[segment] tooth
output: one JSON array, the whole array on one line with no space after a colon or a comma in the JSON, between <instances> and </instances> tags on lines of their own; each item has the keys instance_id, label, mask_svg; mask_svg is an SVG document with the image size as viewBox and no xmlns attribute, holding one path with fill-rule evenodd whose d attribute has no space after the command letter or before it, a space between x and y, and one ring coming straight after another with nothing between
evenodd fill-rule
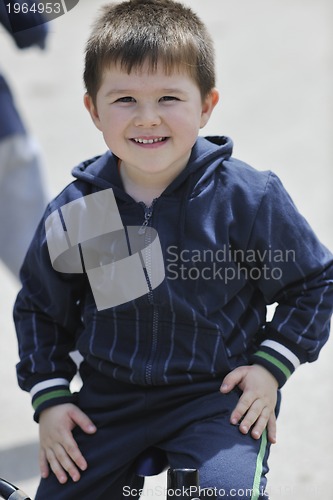
<instances>
[{"instance_id":1,"label":"tooth","mask_svg":"<svg viewBox=\"0 0 333 500\"><path fill-rule=\"evenodd\" d=\"M151 144L159 142L161 142L165 139L162 137L154 139L150 139L134 138L135 142L143 144Z\"/></svg>"}]
</instances>

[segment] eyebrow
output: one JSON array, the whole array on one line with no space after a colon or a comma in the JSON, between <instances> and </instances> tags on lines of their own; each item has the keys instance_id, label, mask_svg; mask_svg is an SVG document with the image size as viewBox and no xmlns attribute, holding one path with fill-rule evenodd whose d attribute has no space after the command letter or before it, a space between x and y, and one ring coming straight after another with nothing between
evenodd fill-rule
<instances>
[{"instance_id":1,"label":"eyebrow","mask_svg":"<svg viewBox=\"0 0 333 500\"><path fill-rule=\"evenodd\" d=\"M129 96L137 92L136 90L132 89L112 89L106 93L104 97L111 97L114 95L119 95L117 94L125 95ZM159 90L160 93L166 94L181 93L185 93L185 91L178 88L164 88Z\"/></svg>"},{"instance_id":2,"label":"eyebrow","mask_svg":"<svg viewBox=\"0 0 333 500\"><path fill-rule=\"evenodd\" d=\"M129 95L134 92L128 89L115 89L108 91L105 95L105 97L109 97L116 94L122 94Z\"/></svg>"}]
</instances>

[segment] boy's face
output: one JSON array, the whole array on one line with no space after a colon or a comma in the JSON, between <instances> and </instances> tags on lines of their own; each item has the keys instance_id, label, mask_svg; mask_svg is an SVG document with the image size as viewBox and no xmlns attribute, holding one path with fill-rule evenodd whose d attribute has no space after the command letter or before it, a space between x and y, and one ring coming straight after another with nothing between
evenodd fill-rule
<instances>
[{"instance_id":1,"label":"boy's face","mask_svg":"<svg viewBox=\"0 0 333 500\"><path fill-rule=\"evenodd\" d=\"M177 175L186 165L199 131L207 122L218 100L218 92L214 89L203 102L198 86L186 72L176 72L168 76L161 65L153 74L144 64L142 70L129 73L114 65L105 71L101 86L97 94L95 107L89 95L85 95L85 104L96 126L103 134L106 144L112 152L122 160L122 167L139 175L169 175L174 177L173 173Z\"/></svg>"}]
</instances>

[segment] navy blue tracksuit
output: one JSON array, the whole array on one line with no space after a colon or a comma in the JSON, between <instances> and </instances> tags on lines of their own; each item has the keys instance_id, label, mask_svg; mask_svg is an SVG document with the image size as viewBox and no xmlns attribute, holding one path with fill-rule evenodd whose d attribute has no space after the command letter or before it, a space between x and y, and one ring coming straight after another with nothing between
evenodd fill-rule
<instances>
[{"instance_id":1,"label":"navy blue tracksuit","mask_svg":"<svg viewBox=\"0 0 333 500\"><path fill-rule=\"evenodd\" d=\"M243 435L229 423L230 413L237 403L238 391L226 396L220 394L218 389L225 375L238 366L256 363L269 369L281 388L300 363L315 361L328 336L333 294L333 257L318 240L296 208L277 177L272 172L260 172L232 157L232 141L226 137L197 139L187 166L150 207L136 202L124 191L114 155L110 152L81 164L72 171L76 179L51 202L37 231L22 268L22 288L17 299L14 312L20 351L20 361L17 368L20 387L31 392L36 421L46 407L73 401L93 419L99 429L94 436L87 436L76 430L75 435L90 466L78 484L59 485L54 477L42 481L37 499L103 498L104 491L113 491L115 499L126 497L133 473L132 466L137 455L148 446L155 445L166 450L172 467L195 467L200 469L201 486L237 491L233 498L263 498L269 446L265 435L258 441ZM137 284L129 275L122 281L114 271L126 247L128 262L140 255L137 262L144 267L147 292L108 307L112 292L130 293ZM157 272L159 280L155 286L151 278L151 257L146 249L134 248L131 236L133 228L145 235L148 227L158 235L164 264L164 276ZM68 353L76 349L83 355L83 387L79 394L71 394L68 386L77 368ZM118 229L112 237L98 235L98 225L109 224L110 210L103 209L105 200L115 203L120 217L114 216ZM266 322L266 306L278 302L273 320ZM96 210L100 218L91 217Z\"/></svg>"},{"instance_id":2,"label":"navy blue tracksuit","mask_svg":"<svg viewBox=\"0 0 333 500\"><path fill-rule=\"evenodd\" d=\"M264 499L265 479L269 449L265 435L257 441L240 433L237 426L232 426L229 421L231 412L236 405L239 395L236 390L228 395L219 394L219 382L215 381L168 387L139 387L114 381L95 371L86 380L78 398L77 404L92 418L98 429L96 434L88 436L78 429L73 433L89 465L78 483L69 482L61 487L54 475L40 483L37 499L53 499L66 500L79 498L94 499L107 499L138 498L144 481L133 474L133 459L152 444L166 451L171 467L197 468L200 472L200 488L214 487L220 494L218 498L227 494L239 499ZM159 489L152 498L165 498Z\"/></svg>"}]
</instances>

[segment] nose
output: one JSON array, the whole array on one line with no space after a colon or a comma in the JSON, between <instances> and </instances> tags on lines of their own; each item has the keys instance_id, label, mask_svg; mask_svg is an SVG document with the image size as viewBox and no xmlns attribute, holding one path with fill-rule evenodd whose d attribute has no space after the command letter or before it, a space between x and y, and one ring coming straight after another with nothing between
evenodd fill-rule
<instances>
[{"instance_id":1,"label":"nose","mask_svg":"<svg viewBox=\"0 0 333 500\"><path fill-rule=\"evenodd\" d=\"M135 126L149 128L157 126L161 123L161 119L160 115L158 111L158 106L154 103L145 103L138 106L136 114L134 121Z\"/></svg>"}]
</instances>

